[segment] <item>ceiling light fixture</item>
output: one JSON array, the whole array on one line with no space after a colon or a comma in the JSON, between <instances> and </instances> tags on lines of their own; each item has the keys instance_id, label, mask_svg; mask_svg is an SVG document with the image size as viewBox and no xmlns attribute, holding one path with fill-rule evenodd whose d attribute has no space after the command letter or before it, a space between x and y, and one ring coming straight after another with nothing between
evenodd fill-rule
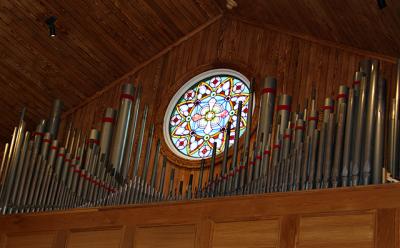
<instances>
[{"instance_id":1,"label":"ceiling light fixture","mask_svg":"<svg viewBox=\"0 0 400 248\"><path fill-rule=\"evenodd\" d=\"M377 0L378 7L381 9L385 8L387 5L385 0Z\"/></svg>"},{"instance_id":2,"label":"ceiling light fixture","mask_svg":"<svg viewBox=\"0 0 400 248\"><path fill-rule=\"evenodd\" d=\"M51 37L55 37L56 35L56 30L55 23L57 19L57 17L56 16L53 16L49 17L46 21L47 26L48 24L49 32L49 36Z\"/></svg>"}]
</instances>

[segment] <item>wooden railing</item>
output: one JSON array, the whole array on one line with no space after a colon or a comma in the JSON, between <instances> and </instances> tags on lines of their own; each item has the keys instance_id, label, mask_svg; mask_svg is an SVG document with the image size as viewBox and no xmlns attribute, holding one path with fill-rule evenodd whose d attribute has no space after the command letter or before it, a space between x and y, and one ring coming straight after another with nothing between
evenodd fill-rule
<instances>
[{"instance_id":1,"label":"wooden railing","mask_svg":"<svg viewBox=\"0 0 400 248\"><path fill-rule=\"evenodd\" d=\"M280 193L183 202L175 202L149 205L112 207L97 209L85 209L35 214L23 214L0 217L1 246L6 247L159 247L180 247L184 248L197 247L276 247L284 248L304 247L347 247L358 248L375 247L384 248L399 247L400 184L307 191L302 192Z\"/></svg>"}]
</instances>

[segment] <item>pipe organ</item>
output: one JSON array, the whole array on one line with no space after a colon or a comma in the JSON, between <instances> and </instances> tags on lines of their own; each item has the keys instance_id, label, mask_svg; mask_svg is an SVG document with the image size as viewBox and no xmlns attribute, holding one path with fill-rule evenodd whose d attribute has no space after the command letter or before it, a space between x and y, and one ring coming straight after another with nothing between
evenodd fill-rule
<instances>
[{"instance_id":1,"label":"pipe organ","mask_svg":"<svg viewBox=\"0 0 400 248\"><path fill-rule=\"evenodd\" d=\"M354 72L353 86L340 86L335 96L326 96L323 106L318 106L316 99L317 92L314 87L310 96L303 96L306 103L302 106L293 106L291 95L277 93L278 80L268 75L262 82L251 80L247 109L240 100L235 102L234 110L235 122L229 122L222 128L225 141L222 154L217 155L217 142L213 145L210 158L198 160L200 172L195 184L194 174L190 174L187 185L180 179L178 188L174 188L175 168L167 168L168 156L161 151L169 147L163 147L162 137L157 137L156 125L148 121L148 107L142 100L142 90L141 85L125 84L120 94L120 105L118 110L111 108L105 109L100 129L79 130L68 124L62 138L58 133L62 106L60 99L55 101L49 120L41 120L34 131L26 128L23 111L18 125L14 129L11 140L4 149L0 167L0 201L2 214L24 213L126 204L142 204L163 201L172 201L254 194L321 189L396 182L400 176L399 161L399 134L400 62L397 71L397 81L388 83L381 75L379 62L375 60L360 61L359 71ZM246 127L244 138L240 138L241 118L246 110ZM395 84L395 96L391 98L387 90L387 83ZM203 173L209 164L208 177ZM233 144L230 149L229 142L233 137ZM261 89L258 93L256 85Z\"/></svg>"}]
</instances>

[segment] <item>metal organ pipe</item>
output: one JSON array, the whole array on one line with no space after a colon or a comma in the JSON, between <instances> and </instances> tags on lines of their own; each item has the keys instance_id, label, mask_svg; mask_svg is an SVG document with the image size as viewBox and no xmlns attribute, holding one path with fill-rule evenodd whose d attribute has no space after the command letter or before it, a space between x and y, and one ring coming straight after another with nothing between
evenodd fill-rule
<instances>
[{"instance_id":1,"label":"metal organ pipe","mask_svg":"<svg viewBox=\"0 0 400 248\"><path fill-rule=\"evenodd\" d=\"M148 104L141 108L141 88L134 93L133 85L124 85L118 117L114 109L107 107L102 120L101 132L95 129L87 132L68 126L62 148L56 137L62 103L56 102L46 131L46 121L42 120L31 135L26 129L22 114L19 126L15 128L11 141L5 148L0 170L0 200L3 214L61 210L78 207L97 207L124 204L141 204L169 200L209 198L223 196L306 190L317 188L346 187L351 185L386 183L387 175L382 173L382 168L387 165L394 178L398 177L397 151L398 141L398 124L399 72L394 99L387 98L391 105L389 123L385 123L386 82L379 74L379 63L375 61L362 61L359 71L355 73L352 88L341 85L336 98L326 97L322 106L320 121L314 90L304 109L291 112L291 95L279 95L275 109L276 79L267 76L261 87L259 121L256 125L252 122L253 87L256 82L252 81L248 106L243 100L236 103L237 116L232 128L230 121L220 129L225 141L224 147L218 147L216 142L212 140L212 156L199 160L200 168L197 179L193 173L180 173L170 165L170 180L166 179L167 154L159 137L156 123L148 123ZM242 114L248 112L244 143L240 146L240 134ZM383 158L386 144L390 153L386 162ZM211 166L207 177L204 173L206 163ZM257 127L256 135L251 137L251 126ZM385 137L385 127L389 127L389 137ZM218 150L224 150L220 159L217 155ZM229 142L233 139L233 147L229 150ZM153 167L149 173L150 162ZM146 149L142 152L145 141ZM230 134L233 128L235 135Z\"/></svg>"}]
</instances>

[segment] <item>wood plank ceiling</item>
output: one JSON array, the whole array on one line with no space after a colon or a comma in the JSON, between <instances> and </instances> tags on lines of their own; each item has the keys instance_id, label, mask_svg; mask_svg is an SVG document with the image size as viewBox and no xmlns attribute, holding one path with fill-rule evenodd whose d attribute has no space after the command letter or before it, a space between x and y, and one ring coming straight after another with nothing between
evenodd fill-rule
<instances>
[{"instance_id":1,"label":"wood plank ceiling","mask_svg":"<svg viewBox=\"0 0 400 248\"><path fill-rule=\"evenodd\" d=\"M26 119L32 129L40 118L47 118L54 98L61 98L65 104L65 109L71 108L121 76L158 53L168 46L211 19L221 14L221 10L214 0L125 0L51 1L47 0L32 1L1 0L0 5L0 102L1 109L0 128L0 143L8 142L12 127L18 123L19 113L23 105L28 108ZM53 38L48 36L48 28L44 21L51 15L57 16L57 36Z\"/></svg>"},{"instance_id":2,"label":"wood plank ceiling","mask_svg":"<svg viewBox=\"0 0 400 248\"><path fill-rule=\"evenodd\" d=\"M8 141L13 126L17 124L19 112L23 106L28 106L27 119L28 125L31 129L40 118L46 117L54 99L61 98L65 103L65 110L75 106L85 99L202 25L223 13L257 25L272 27L290 32L343 44L391 56L400 56L400 0L386 0L388 6L382 10L378 9L376 0L236 0L239 6L230 11L226 11L226 0L99 0L77 1L72 0L54 1L45 0L25 1L3 0L0 4L0 103L1 108L0 129L0 144ZM57 16L57 37L49 38L45 20L52 15Z\"/></svg>"},{"instance_id":3,"label":"wood plank ceiling","mask_svg":"<svg viewBox=\"0 0 400 248\"><path fill-rule=\"evenodd\" d=\"M240 19L262 26L269 26L294 33L342 44L391 56L400 57L400 0L386 0L387 8L380 9L376 0L261 0L236 0L238 6L229 12ZM226 0L218 0L221 7L225 4Z\"/></svg>"}]
</instances>

